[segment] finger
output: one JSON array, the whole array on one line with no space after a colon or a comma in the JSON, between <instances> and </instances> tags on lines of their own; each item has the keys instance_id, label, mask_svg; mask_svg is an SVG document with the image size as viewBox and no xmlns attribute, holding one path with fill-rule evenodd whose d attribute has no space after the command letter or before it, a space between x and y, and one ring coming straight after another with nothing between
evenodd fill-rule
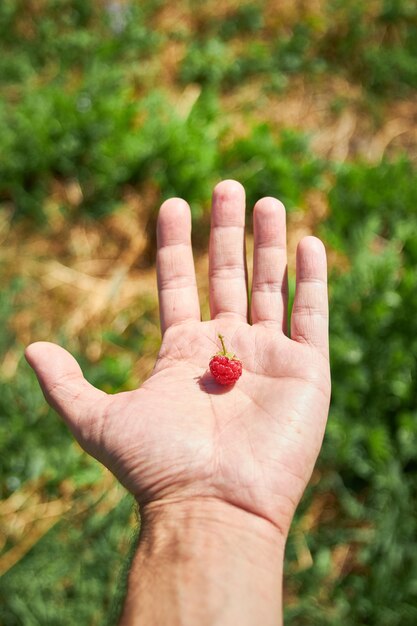
<instances>
[{"instance_id":1,"label":"finger","mask_svg":"<svg viewBox=\"0 0 417 626\"><path fill-rule=\"evenodd\" d=\"M291 338L297 341L311 344L327 355L328 351L328 308L326 252L323 243L315 237L309 236L302 239L297 248L296 269L296 290L291 319Z\"/></svg>"},{"instance_id":2,"label":"finger","mask_svg":"<svg viewBox=\"0 0 417 626\"><path fill-rule=\"evenodd\" d=\"M54 344L46 342L36 342L26 348L25 355L29 364L34 370L47 401L67 423L74 434L83 447L88 447L88 441L98 440L106 405L109 401L109 395L97 389L86 381L76 360L64 349Z\"/></svg>"},{"instance_id":3,"label":"finger","mask_svg":"<svg viewBox=\"0 0 417 626\"><path fill-rule=\"evenodd\" d=\"M163 202L159 212L157 228L157 271L160 313L162 334L171 325L191 320L200 320L200 310L191 242L191 215L189 206L183 199L173 198Z\"/></svg>"},{"instance_id":4,"label":"finger","mask_svg":"<svg viewBox=\"0 0 417 626\"><path fill-rule=\"evenodd\" d=\"M246 259L244 238L245 216L245 193L241 184L232 180L225 180L216 186L213 194L212 205L209 258L210 309L212 318L227 316L237 316L247 321L248 308Z\"/></svg>"},{"instance_id":5,"label":"finger","mask_svg":"<svg viewBox=\"0 0 417 626\"><path fill-rule=\"evenodd\" d=\"M266 325L274 324L286 333L288 292L286 238L286 218L285 209L282 203L273 198L266 197L258 201L255 206L253 215L254 231L254 263L251 302L251 315L253 324L258 323Z\"/></svg>"}]
</instances>

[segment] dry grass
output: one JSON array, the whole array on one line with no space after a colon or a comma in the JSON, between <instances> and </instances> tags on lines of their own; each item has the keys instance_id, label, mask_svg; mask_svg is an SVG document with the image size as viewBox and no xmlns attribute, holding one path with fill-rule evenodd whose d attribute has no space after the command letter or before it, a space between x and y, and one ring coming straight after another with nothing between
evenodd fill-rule
<instances>
[{"instance_id":1,"label":"dry grass","mask_svg":"<svg viewBox=\"0 0 417 626\"><path fill-rule=\"evenodd\" d=\"M61 496L53 500L49 499L44 490L45 480L41 479L27 483L8 498L0 502L0 577L23 558L36 543L57 523L65 516L69 524L74 518L87 512L93 512L103 514L110 512L120 501L124 494L122 490L109 472L103 470L103 478L87 490L76 489L70 478L61 483Z\"/></svg>"}]
</instances>

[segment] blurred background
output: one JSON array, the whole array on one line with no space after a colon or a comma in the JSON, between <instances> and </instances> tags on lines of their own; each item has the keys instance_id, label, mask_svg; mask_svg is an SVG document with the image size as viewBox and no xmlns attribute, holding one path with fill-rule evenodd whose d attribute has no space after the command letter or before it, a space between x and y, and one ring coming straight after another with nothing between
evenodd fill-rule
<instances>
[{"instance_id":1,"label":"blurred background","mask_svg":"<svg viewBox=\"0 0 417 626\"><path fill-rule=\"evenodd\" d=\"M417 6L414 0L244 0L178 0L174 3L160 0L0 0L0 281L0 624L7 626L114 624L123 593L128 556L137 531L137 517L131 499L96 462L85 456L45 401L22 355L25 345L34 340L55 340L77 355L90 382L109 392L135 388L150 374L160 341L154 271L156 214L161 201L174 195L186 198L192 207L195 254L203 315L208 318L206 270L210 197L213 185L223 178L236 178L247 188L248 247L251 251L251 214L254 201L266 194L280 198L288 209L290 270L293 278L295 245L302 235L313 233L325 239L330 260L333 397L328 429L319 462L295 519L287 548L285 589L286 625L417 625L417 419L416 382L417 326Z\"/></svg>"}]
</instances>

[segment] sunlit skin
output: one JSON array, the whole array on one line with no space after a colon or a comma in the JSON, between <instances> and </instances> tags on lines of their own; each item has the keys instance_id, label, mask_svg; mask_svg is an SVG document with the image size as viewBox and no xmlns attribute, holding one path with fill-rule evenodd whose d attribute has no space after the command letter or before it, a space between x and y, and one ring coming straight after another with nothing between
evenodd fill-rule
<instances>
[{"instance_id":1,"label":"sunlit skin","mask_svg":"<svg viewBox=\"0 0 417 626\"><path fill-rule=\"evenodd\" d=\"M83 448L108 467L136 497L144 513L162 508L174 511L179 503L217 503L260 520L285 540L296 507L310 477L322 442L330 398L326 256L323 244L314 237L303 237L296 251L296 292L291 317L287 324L287 273L285 209L277 199L267 197L258 201L253 212L254 242L253 276L249 311L244 231L245 217L245 196L243 187L235 181L222 181L213 192L209 254L210 320L201 321L191 242L191 213L186 201L174 197L160 207L157 230L157 270L162 342L153 373L138 390L110 395L96 389L85 380L77 363L69 353L54 344L39 342L27 347L26 357L36 373L48 402L59 412ZM224 387L215 382L208 368L210 358L220 349L219 334L223 336L227 349L243 362L243 373L234 385Z\"/></svg>"}]
</instances>

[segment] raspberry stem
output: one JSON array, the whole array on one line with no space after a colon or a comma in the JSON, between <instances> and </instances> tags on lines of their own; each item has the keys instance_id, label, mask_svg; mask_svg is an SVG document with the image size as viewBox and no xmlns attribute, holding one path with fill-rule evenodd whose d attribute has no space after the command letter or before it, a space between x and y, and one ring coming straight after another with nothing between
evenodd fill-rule
<instances>
[{"instance_id":1,"label":"raspberry stem","mask_svg":"<svg viewBox=\"0 0 417 626\"><path fill-rule=\"evenodd\" d=\"M224 343L224 339L222 335L220 334L218 334L219 339L220 339L223 350L223 354L226 355L227 353L227 351Z\"/></svg>"}]
</instances>

